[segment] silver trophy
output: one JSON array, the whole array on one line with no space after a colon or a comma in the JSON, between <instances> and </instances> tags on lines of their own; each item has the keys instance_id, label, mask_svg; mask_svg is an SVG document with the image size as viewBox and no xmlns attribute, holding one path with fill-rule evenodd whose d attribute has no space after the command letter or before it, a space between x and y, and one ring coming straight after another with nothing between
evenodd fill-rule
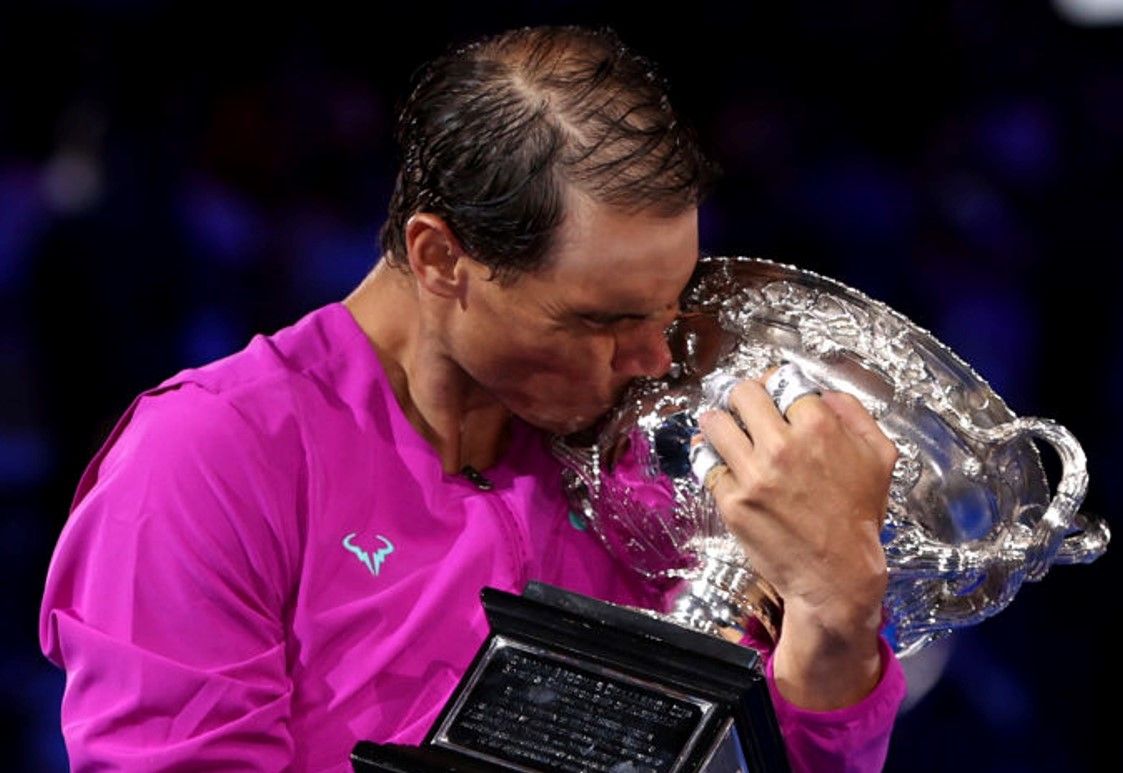
<instances>
[{"instance_id":1,"label":"silver trophy","mask_svg":"<svg viewBox=\"0 0 1123 773\"><path fill-rule=\"evenodd\" d=\"M782 600L763 578L755 575L736 539L727 531L696 471L699 442L698 414L721 401L723 385L745 378L756 378L781 362L821 389L847 392L859 399L899 449L881 541L887 557L889 584L884 602L888 636L899 656L907 656L959 628L977 623L1007 607L1023 582L1041 579L1053 564L1089 563L1103 553L1110 538L1106 523L1078 512L1087 489L1086 460L1080 445L1065 428L1047 419L1016 417L980 376L944 345L896 311L837 281L793 267L750 258L703 258L682 300L682 311L669 332L674 364L666 378L637 382L591 436L557 438L553 449L563 463L568 497L612 554L650 580L676 584L680 595L667 617L691 628L716 634L758 623L775 639L782 614ZM1061 475L1052 494L1034 440L1050 444L1060 459Z\"/></svg>"}]
</instances>

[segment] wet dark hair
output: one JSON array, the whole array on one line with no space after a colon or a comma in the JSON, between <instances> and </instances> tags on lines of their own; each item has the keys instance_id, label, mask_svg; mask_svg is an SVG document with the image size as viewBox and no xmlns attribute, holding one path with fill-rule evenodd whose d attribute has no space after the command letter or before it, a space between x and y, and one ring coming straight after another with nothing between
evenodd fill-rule
<instances>
[{"instance_id":1,"label":"wet dark hair","mask_svg":"<svg viewBox=\"0 0 1123 773\"><path fill-rule=\"evenodd\" d=\"M403 161L380 238L386 260L400 267L406 263L405 226L411 215L423 211L441 216L471 257L490 267L493 276L503 282L540 267L547 259L553 234L563 218L566 186L572 186L599 202L629 212L650 211L663 216L674 216L699 203L716 177L716 168L701 152L692 130L681 122L669 103L667 84L650 61L628 49L612 30L569 26L525 28L506 32L446 53L418 71L411 94L399 114L396 136Z\"/></svg>"}]
</instances>

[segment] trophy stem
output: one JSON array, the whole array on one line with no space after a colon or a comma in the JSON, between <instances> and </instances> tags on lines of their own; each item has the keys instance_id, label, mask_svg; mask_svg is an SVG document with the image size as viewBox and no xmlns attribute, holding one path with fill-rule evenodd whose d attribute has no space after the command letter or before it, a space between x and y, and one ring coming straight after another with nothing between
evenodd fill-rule
<instances>
[{"instance_id":1,"label":"trophy stem","mask_svg":"<svg viewBox=\"0 0 1123 773\"><path fill-rule=\"evenodd\" d=\"M778 640L782 616L782 600L770 584L751 569L745 556L738 546L727 537L700 539L697 564L691 569L682 572L683 587L666 617L689 628L720 637L731 631L743 634L754 618L773 642Z\"/></svg>"}]
</instances>

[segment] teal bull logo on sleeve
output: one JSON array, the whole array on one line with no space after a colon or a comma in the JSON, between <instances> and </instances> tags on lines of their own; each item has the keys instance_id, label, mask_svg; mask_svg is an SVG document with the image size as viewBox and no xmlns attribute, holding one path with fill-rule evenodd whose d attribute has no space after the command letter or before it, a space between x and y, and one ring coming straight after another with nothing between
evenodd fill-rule
<instances>
[{"instance_id":1,"label":"teal bull logo on sleeve","mask_svg":"<svg viewBox=\"0 0 1123 773\"><path fill-rule=\"evenodd\" d=\"M376 550L373 554L369 553L362 547L354 543L354 539L358 534L353 532L345 536L342 541L343 547L354 555L366 566L373 576L378 576L382 565L388 555L394 552L394 546L387 538L381 535L375 535L385 546Z\"/></svg>"}]
</instances>

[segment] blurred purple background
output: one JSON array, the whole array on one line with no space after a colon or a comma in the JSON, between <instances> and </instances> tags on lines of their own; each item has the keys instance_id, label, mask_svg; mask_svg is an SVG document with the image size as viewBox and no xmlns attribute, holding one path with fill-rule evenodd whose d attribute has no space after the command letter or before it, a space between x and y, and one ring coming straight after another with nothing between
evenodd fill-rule
<instances>
[{"instance_id":1,"label":"blurred purple background","mask_svg":"<svg viewBox=\"0 0 1123 773\"><path fill-rule=\"evenodd\" d=\"M1123 411L1116 396L1123 351L1123 27L1076 24L1049 2L689 3L668 16L651 3L541 2L405 3L397 10L321 3L299 11L232 11L228 4L91 0L0 4L0 371L0 588L0 724L6 736L5 770L65 771L58 716L63 677L37 652L36 615L46 565L82 468L134 394L179 370L235 351L255 332L272 332L320 304L342 298L372 265L396 166L390 139L394 109L416 67L452 43L526 23L612 24L626 41L661 64L676 100L725 170L725 179L703 210L703 251L767 257L821 271L885 301L933 333L975 367L1018 414L1050 417L1071 429L1087 451L1092 484L1084 508L1118 525L1123 483L1110 471L1123 464ZM1111 704L1121 684L1114 616L1120 611L1118 544L1092 566L1055 567L1042 582L1024 586L1008 609L910 662L914 692L901 715L887 765L889 771L1019 771L1123 769L1123 734L1115 731Z\"/></svg>"}]
</instances>

